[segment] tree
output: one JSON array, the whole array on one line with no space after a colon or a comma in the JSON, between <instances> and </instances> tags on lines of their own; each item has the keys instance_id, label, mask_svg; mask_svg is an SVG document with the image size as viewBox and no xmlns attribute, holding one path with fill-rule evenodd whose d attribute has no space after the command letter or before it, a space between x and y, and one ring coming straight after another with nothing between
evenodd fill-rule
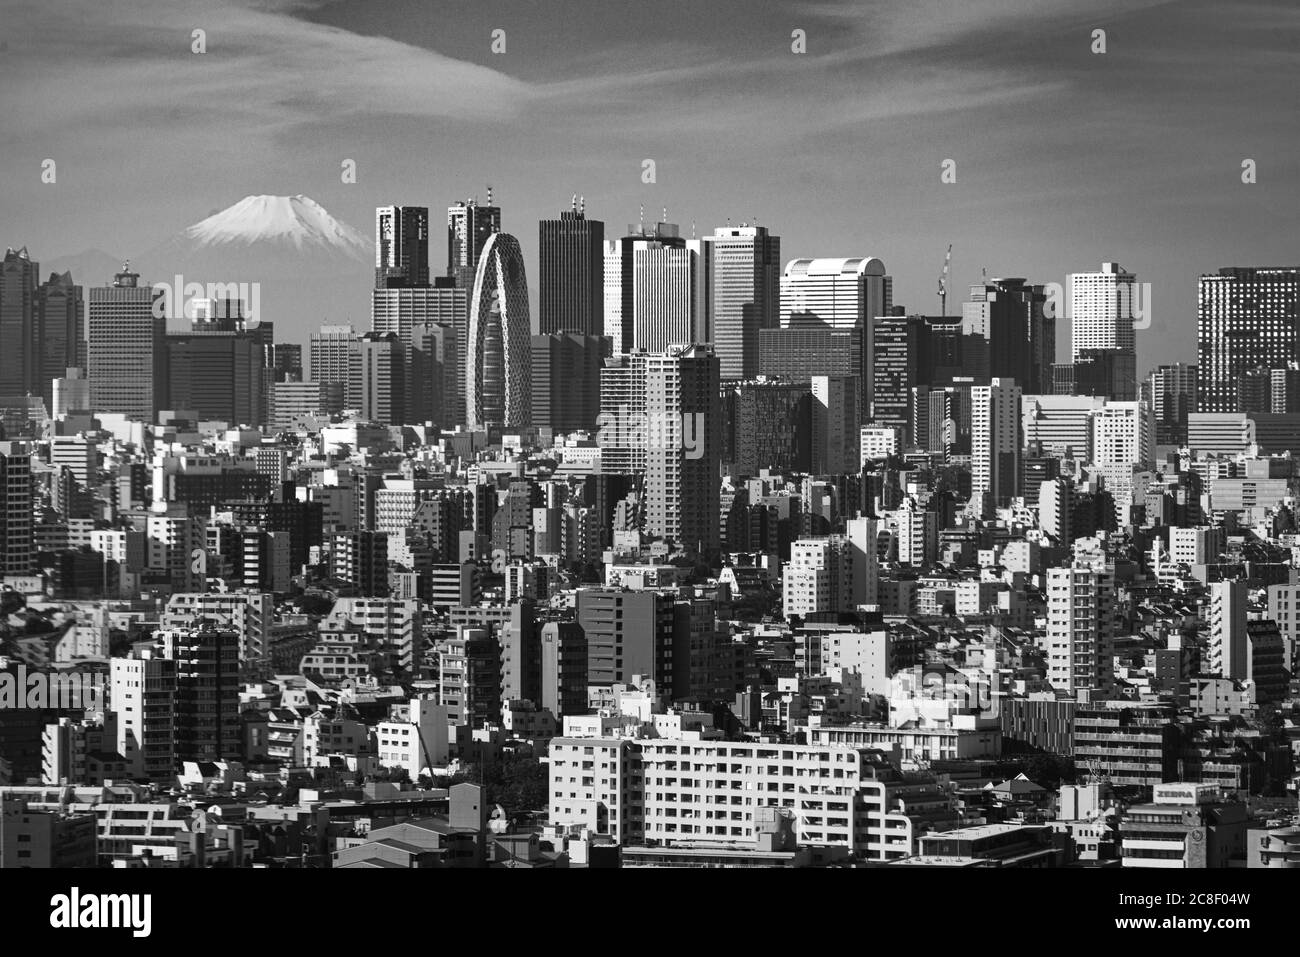
<instances>
[{"instance_id":1,"label":"tree","mask_svg":"<svg viewBox=\"0 0 1300 957\"><path fill-rule=\"evenodd\" d=\"M1073 759L1055 754L1041 753L1028 757L1024 763L1024 772L1026 776L1039 785L1052 790L1059 789L1062 783L1071 783L1075 782L1076 772Z\"/></svg>"}]
</instances>

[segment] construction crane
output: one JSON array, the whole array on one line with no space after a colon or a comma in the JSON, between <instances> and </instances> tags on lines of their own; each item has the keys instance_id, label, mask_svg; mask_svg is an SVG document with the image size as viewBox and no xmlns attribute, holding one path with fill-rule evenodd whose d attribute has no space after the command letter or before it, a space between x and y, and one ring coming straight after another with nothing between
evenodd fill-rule
<instances>
[{"instance_id":1,"label":"construction crane","mask_svg":"<svg viewBox=\"0 0 1300 957\"><path fill-rule=\"evenodd\" d=\"M952 244L950 243L947 248L947 251L943 268L938 281L938 294L941 300L941 316L946 318L946 306L947 284L950 271Z\"/></svg>"}]
</instances>

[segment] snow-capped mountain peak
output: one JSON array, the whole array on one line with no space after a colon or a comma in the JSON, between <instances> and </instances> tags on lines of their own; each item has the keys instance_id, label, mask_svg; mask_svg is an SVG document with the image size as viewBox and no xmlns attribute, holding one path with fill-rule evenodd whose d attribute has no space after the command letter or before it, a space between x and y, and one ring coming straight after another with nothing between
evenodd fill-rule
<instances>
[{"instance_id":1,"label":"snow-capped mountain peak","mask_svg":"<svg viewBox=\"0 0 1300 957\"><path fill-rule=\"evenodd\" d=\"M331 216L323 207L304 194L290 196L251 195L187 228L177 238L194 252L205 249L236 248L265 244L292 248L300 252L327 250L360 260L366 259L371 253L371 243L360 232Z\"/></svg>"}]
</instances>

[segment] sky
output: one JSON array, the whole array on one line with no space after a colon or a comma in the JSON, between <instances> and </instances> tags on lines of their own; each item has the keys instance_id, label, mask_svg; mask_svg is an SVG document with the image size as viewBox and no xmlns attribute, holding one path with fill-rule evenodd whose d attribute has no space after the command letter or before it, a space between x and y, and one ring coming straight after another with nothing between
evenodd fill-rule
<instances>
[{"instance_id":1,"label":"sky","mask_svg":"<svg viewBox=\"0 0 1300 957\"><path fill-rule=\"evenodd\" d=\"M1139 366L1195 359L1196 276L1229 265L1295 265L1300 185L1300 7L1293 3L1046 0L813 0L507 0L6 0L0 21L0 246L24 246L41 262L90 250L142 250L249 194L307 194L343 221L369 233L377 204L428 205L436 222L448 203L493 189L507 231L520 236L529 272L536 270L537 219L556 216L576 193L615 236L645 210L703 234L728 221L767 224L781 239L782 257L875 255L895 278L895 301L916 312L938 313L937 282L948 243L954 245L949 313L983 274L1066 284L1069 274L1117 261L1151 286L1152 328L1138 333ZM191 52L194 29L205 30L207 53ZM56 182L41 182L46 158L56 160ZM345 159L356 161L356 183L341 181ZM368 316L321 316L365 328ZM643 160L655 160L655 183L642 182ZM944 160L955 161L956 182L941 182ZM1256 183L1241 182L1246 159L1255 162ZM505 30L505 52L492 52L494 30ZM806 35L806 53L792 52L794 30ZM1105 53L1094 53L1096 30L1105 31Z\"/></svg>"}]
</instances>

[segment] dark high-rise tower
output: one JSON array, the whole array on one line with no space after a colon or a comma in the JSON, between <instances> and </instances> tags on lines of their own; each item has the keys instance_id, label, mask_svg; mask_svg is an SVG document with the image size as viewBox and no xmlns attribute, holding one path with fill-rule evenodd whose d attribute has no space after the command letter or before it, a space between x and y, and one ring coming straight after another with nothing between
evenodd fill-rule
<instances>
[{"instance_id":1,"label":"dark high-rise tower","mask_svg":"<svg viewBox=\"0 0 1300 957\"><path fill-rule=\"evenodd\" d=\"M54 274L39 288L37 299L39 351L39 360L36 370L37 382L48 409L52 410L53 380L65 376L69 368L84 368L86 361L84 314L84 293L81 286L74 284L70 272L59 275Z\"/></svg>"},{"instance_id":2,"label":"dark high-rise tower","mask_svg":"<svg viewBox=\"0 0 1300 957\"><path fill-rule=\"evenodd\" d=\"M1198 301L1198 412L1234 412L1239 410L1238 381L1248 370L1282 368L1297 357L1300 319L1300 267L1228 267L1200 278Z\"/></svg>"},{"instance_id":3,"label":"dark high-rise tower","mask_svg":"<svg viewBox=\"0 0 1300 957\"><path fill-rule=\"evenodd\" d=\"M0 262L0 343L0 395L19 396L31 393L40 368L37 303L39 265L30 259L26 247L17 251L9 248Z\"/></svg>"},{"instance_id":4,"label":"dark high-rise tower","mask_svg":"<svg viewBox=\"0 0 1300 957\"><path fill-rule=\"evenodd\" d=\"M415 207L386 206L376 208L376 261L375 288L397 288L429 286L429 215L427 207Z\"/></svg>"},{"instance_id":5,"label":"dark high-rise tower","mask_svg":"<svg viewBox=\"0 0 1300 957\"><path fill-rule=\"evenodd\" d=\"M1041 286L1027 285L1023 278L997 278L970 285L970 299L962 305L962 335L982 337L986 341L989 360L988 376L1011 378L1029 395L1049 391L1051 366L1055 358L1055 317L1047 303L1046 290Z\"/></svg>"},{"instance_id":6,"label":"dark high-rise tower","mask_svg":"<svg viewBox=\"0 0 1300 957\"><path fill-rule=\"evenodd\" d=\"M480 256L490 236L501 231L501 212L499 207L493 205L492 190L489 185L486 205L480 205L475 198L453 204L448 208L447 221L448 253L447 276L455 279L457 287L472 289Z\"/></svg>"},{"instance_id":7,"label":"dark high-rise tower","mask_svg":"<svg viewBox=\"0 0 1300 957\"><path fill-rule=\"evenodd\" d=\"M560 219L539 221L539 333L549 334L565 331L588 335L602 335L604 330L603 285L603 253L604 223L585 218L585 210L575 195L571 210L561 213Z\"/></svg>"}]
</instances>

